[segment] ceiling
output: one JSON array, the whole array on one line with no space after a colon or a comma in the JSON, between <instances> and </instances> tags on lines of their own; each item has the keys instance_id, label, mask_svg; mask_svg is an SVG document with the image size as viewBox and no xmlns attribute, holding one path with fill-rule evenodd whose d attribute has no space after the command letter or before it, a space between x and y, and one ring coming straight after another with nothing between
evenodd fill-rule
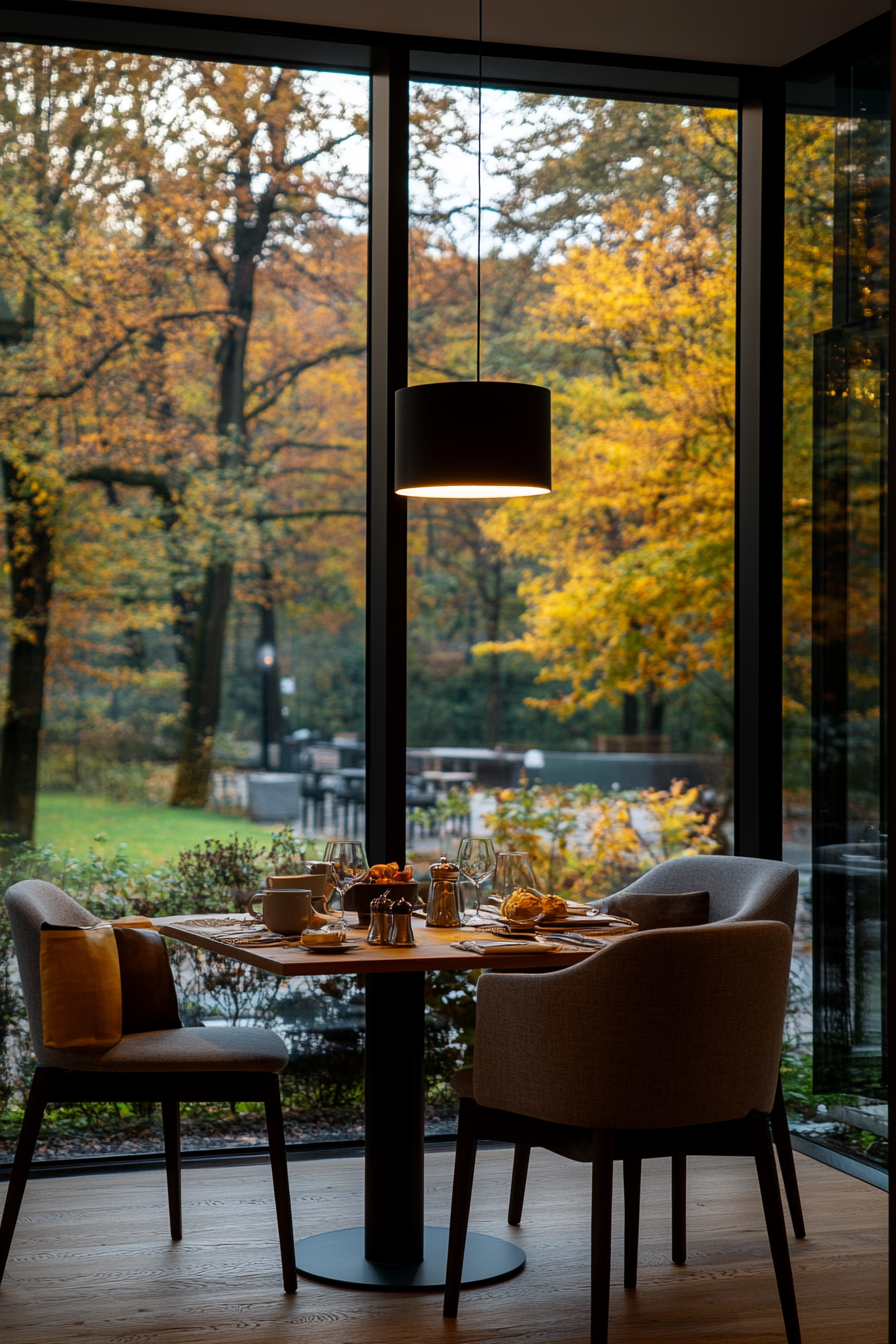
<instances>
[{"instance_id":1,"label":"ceiling","mask_svg":"<svg viewBox=\"0 0 896 1344\"><path fill-rule=\"evenodd\" d=\"M728 0L634 0L627 4L607 0L484 0L484 36L486 41L677 59L780 66L886 11L890 6L879 0L754 0L738 4ZM378 0L329 0L325 6L318 0L142 0L155 9L313 24L453 39L474 39L477 32L477 0ZM113 0L139 7L141 0Z\"/></svg>"}]
</instances>

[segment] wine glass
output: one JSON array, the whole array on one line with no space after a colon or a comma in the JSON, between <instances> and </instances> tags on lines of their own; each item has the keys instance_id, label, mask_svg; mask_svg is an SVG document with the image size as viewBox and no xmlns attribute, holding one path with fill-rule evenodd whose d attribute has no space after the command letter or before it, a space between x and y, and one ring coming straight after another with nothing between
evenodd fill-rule
<instances>
[{"instance_id":1,"label":"wine glass","mask_svg":"<svg viewBox=\"0 0 896 1344\"><path fill-rule=\"evenodd\" d=\"M360 842L337 840L327 842L324 854L324 862L331 865L334 884L334 892L338 893L339 907L344 912L343 899L345 891L352 882L366 873L369 867L364 845ZM327 909L333 909L332 897Z\"/></svg>"},{"instance_id":2,"label":"wine glass","mask_svg":"<svg viewBox=\"0 0 896 1344\"><path fill-rule=\"evenodd\" d=\"M324 877L326 885L330 890L325 902L324 913L331 917L329 921L331 928L337 930L347 928L344 917L344 910L336 912L341 916L337 919L332 918L334 909L333 900L333 892L343 892L333 862L312 860L304 862L302 866L304 874Z\"/></svg>"},{"instance_id":3,"label":"wine glass","mask_svg":"<svg viewBox=\"0 0 896 1344\"><path fill-rule=\"evenodd\" d=\"M476 894L475 912L479 911L481 900L481 888L483 883L496 872L496 853L492 841L486 838L468 837L460 841L456 861L459 869L475 888Z\"/></svg>"},{"instance_id":4,"label":"wine glass","mask_svg":"<svg viewBox=\"0 0 896 1344\"><path fill-rule=\"evenodd\" d=\"M524 852L502 852L497 854L495 886L496 893L502 900L511 895L514 890L521 888L528 888L534 891L538 890L529 854Z\"/></svg>"}]
</instances>

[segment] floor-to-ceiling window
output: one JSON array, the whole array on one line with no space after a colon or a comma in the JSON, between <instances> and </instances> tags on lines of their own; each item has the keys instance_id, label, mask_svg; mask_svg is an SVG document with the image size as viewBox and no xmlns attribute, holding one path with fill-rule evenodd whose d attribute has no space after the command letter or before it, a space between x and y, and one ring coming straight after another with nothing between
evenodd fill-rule
<instances>
[{"instance_id":1,"label":"floor-to-ceiling window","mask_svg":"<svg viewBox=\"0 0 896 1344\"><path fill-rule=\"evenodd\" d=\"M888 1150L885 962L886 952L885 634L887 377L888 371L890 129L888 48L880 45L828 69L805 69L790 84L787 147L785 347L784 604L784 858L800 865L801 893L784 1089L798 1137L842 1157L885 1169Z\"/></svg>"},{"instance_id":2,"label":"floor-to-ceiling window","mask_svg":"<svg viewBox=\"0 0 896 1344\"><path fill-rule=\"evenodd\" d=\"M492 828L501 845L534 849L539 882L593 896L618 889L632 873L676 852L731 846L735 253L737 118L734 109L484 88L482 98L481 377L544 384L552 390L554 491L550 497L504 503L411 500L409 519L408 739L416 810L409 844L420 859L451 843L452 818L469 802L473 829ZM416 383L476 377L477 88L422 82L412 85L409 382ZM678 849L661 838L673 812L683 817Z\"/></svg>"},{"instance_id":3,"label":"floor-to-ceiling window","mask_svg":"<svg viewBox=\"0 0 896 1344\"><path fill-rule=\"evenodd\" d=\"M0 419L5 495L3 693L5 715L0 782L5 882L28 873L55 880L99 914L218 907L247 897L265 873L310 848L298 822L299 774L318 767L336 781L304 818L312 838L347 777L364 734L368 78L335 72L8 42L0 44ZM277 1020L295 1045L290 1087L298 1136L325 1137L335 1112L358 1102L362 1054L353 984L297 993L270 978L177 954L185 1022ZM0 1014L4 1124L12 1134L32 1065L4 919ZM151 1120L110 1107L55 1118L47 1152L75 1144L139 1147L154 1138ZM249 1120L195 1114L195 1143L241 1134Z\"/></svg>"}]
</instances>

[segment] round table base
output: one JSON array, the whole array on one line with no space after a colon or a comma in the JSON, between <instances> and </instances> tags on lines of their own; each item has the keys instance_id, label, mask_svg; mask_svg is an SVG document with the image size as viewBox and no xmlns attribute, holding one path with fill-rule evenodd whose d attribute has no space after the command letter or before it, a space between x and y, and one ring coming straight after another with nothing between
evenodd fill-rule
<instances>
[{"instance_id":1,"label":"round table base","mask_svg":"<svg viewBox=\"0 0 896 1344\"><path fill-rule=\"evenodd\" d=\"M444 1287L447 1260L448 1228L426 1226L424 1230L424 1259L419 1265L389 1266L376 1264L364 1258L364 1227L355 1227L309 1237L296 1243L296 1266L299 1273L307 1277L337 1286L389 1291L433 1291ZM491 1236L467 1233L462 1285L468 1287L493 1283L519 1272L525 1263L525 1253L514 1244Z\"/></svg>"}]
</instances>

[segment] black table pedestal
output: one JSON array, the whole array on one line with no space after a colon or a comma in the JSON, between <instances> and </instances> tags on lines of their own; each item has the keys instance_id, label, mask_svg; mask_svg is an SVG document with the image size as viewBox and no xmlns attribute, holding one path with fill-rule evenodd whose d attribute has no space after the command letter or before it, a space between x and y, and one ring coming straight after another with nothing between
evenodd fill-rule
<instances>
[{"instance_id":1,"label":"black table pedestal","mask_svg":"<svg viewBox=\"0 0 896 1344\"><path fill-rule=\"evenodd\" d=\"M424 1163L424 973L412 971L375 973L366 977L365 1152L365 1225L309 1237L296 1243L296 1267L300 1274L328 1283L376 1290L407 1291L433 1290L444 1286L447 1255L448 1229L423 1225ZM512 1242L472 1233L467 1238L462 1282L466 1286L491 1283L520 1271L526 1255Z\"/></svg>"},{"instance_id":2,"label":"black table pedestal","mask_svg":"<svg viewBox=\"0 0 896 1344\"><path fill-rule=\"evenodd\" d=\"M296 1265L298 1272L304 1276L337 1286L388 1291L433 1291L444 1287L447 1259L448 1231L447 1227L423 1227L424 1257L417 1265L380 1265L364 1257L365 1228L355 1227L310 1237L296 1243ZM518 1247L502 1239L468 1232L461 1284L466 1287L492 1283L517 1273L525 1264L525 1253Z\"/></svg>"}]
</instances>

